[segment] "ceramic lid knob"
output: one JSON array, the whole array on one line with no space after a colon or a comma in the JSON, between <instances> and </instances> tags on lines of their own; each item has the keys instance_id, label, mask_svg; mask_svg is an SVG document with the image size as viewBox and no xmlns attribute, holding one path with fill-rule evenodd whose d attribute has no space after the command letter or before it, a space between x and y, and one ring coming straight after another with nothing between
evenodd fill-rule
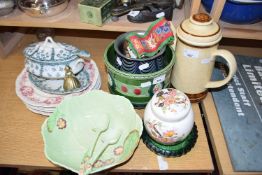
<instances>
[{"instance_id":1,"label":"ceramic lid knob","mask_svg":"<svg viewBox=\"0 0 262 175\"><path fill-rule=\"evenodd\" d=\"M192 15L189 19L184 20L180 25L177 30L177 35L179 39L191 45L198 46L211 46L218 43L221 39L222 38L222 34L219 25L215 22L213 20L208 14L203 13L199 13L199 14Z\"/></svg>"},{"instance_id":2,"label":"ceramic lid knob","mask_svg":"<svg viewBox=\"0 0 262 175\"><path fill-rule=\"evenodd\" d=\"M212 20L212 18L208 15L204 13L198 13L200 14L196 14L192 16L193 22L195 21L201 23L205 23L213 21Z\"/></svg>"},{"instance_id":3,"label":"ceramic lid knob","mask_svg":"<svg viewBox=\"0 0 262 175\"><path fill-rule=\"evenodd\" d=\"M190 102L188 98L185 94L178 90L170 88L166 88L168 89L163 89L154 95L151 102L151 108L155 116L160 120L166 122L172 122L179 121L185 118L188 114L190 110L191 106Z\"/></svg>"}]
</instances>

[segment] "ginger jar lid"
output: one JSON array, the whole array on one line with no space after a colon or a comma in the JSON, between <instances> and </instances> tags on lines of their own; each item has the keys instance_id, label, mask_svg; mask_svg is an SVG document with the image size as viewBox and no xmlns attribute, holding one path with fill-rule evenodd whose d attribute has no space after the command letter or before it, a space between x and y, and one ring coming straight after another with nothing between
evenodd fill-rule
<instances>
[{"instance_id":1,"label":"ginger jar lid","mask_svg":"<svg viewBox=\"0 0 262 175\"><path fill-rule=\"evenodd\" d=\"M152 99L151 102L151 107L153 112L156 117L164 122L173 122L178 121L183 119L188 115L191 108L191 104L189 98L182 92L176 89L170 88L166 88L168 89L163 89L155 94Z\"/></svg>"},{"instance_id":2,"label":"ginger jar lid","mask_svg":"<svg viewBox=\"0 0 262 175\"><path fill-rule=\"evenodd\" d=\"M209 46L217 44L220 40L221 40L222 36L221 30L218 24L215 22L213 20L208 14L203 13L199 13L194 15L193 15L188 19L184 20L179 26L177 30L177 35L179 39L191 45L198 46Z\"/></svg>"}]
</instances>

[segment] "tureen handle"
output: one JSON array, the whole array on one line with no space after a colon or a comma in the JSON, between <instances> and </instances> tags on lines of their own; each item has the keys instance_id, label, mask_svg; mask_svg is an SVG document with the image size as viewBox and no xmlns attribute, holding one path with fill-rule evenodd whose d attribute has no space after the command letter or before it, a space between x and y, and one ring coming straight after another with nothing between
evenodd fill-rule
<instances>
[{"instance_id":1,"label":"tureen handle","mask_svg":"<svg viewBox=\"0 0 262 175\"><path fill-rule=\"evenodd\" d=\"M79 70L81 70L82 69L84 64L84 60L80 58L77 59L69 64L70 68L71 68L73 73L75 74L79 72Z\"/></svg>"},{"instance_id":2,"label":"tureen handle","mask_svg":"<svg viewBox=\"0 0 262 175\"><path fill-rule=\"evenodd\" d=\"M86 59L90 58L91 54L87 51L85 50L81 50L76 54L81 58Z\"/></svg>"}]
</instances>

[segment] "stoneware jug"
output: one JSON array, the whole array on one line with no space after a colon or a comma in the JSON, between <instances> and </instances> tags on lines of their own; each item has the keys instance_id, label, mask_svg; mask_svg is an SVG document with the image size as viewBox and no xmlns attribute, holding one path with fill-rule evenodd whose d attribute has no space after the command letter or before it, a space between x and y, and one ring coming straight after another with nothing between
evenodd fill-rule
<instances>
[{"instance_id":1,"label":"stoneware jug","mask_svg":"<svg viewBox=\"0 0 262 175\"><path fill-rule=\"evenodd\" d=\"M221 29L217 23L213 21L209 15L203 13L199 13L192 16L188 19L184 20L177 29L176 61L176 63L173 68L172 76L171 81L172 85L179 90L187 94L191 102L199 102L206 97L208 88L215 88L220 87L226 84L232 78L236 71L237 67L235 59L233 55L229 51L225 50L218 50L218 44L222 37ZM224 58L227 62L229 69L228 75L225 79L217 81L210 81L214 66L216 56L220 56Z\"/></svg>"}]
</instances>

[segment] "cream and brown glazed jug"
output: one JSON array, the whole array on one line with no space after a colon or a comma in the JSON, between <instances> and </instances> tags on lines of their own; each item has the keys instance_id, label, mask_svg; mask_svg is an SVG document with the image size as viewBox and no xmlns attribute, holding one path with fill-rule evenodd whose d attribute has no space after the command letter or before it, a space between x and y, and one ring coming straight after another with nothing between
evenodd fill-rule
<instances>
[{"instance_id":1,"label":"cream and brown glazed jug","mask_svg":"<svg viewBox=\"0 0 262 175\"><path fill-rule=\"evenodd\" d=\"M205 98L207 94L208 88L215 88L220 87L226 84L232 78L236 71L237 67L236 63L235 58L229 51L225 50L218 50L218 44L222 37L221 29L217 23L213 21L209 15L203 13L199 13L192 16L188 19L184 20L177 29L176 59L176 62L173 68L171 83L177 89L187 94L191 102L198 102ZM228 75L225 79L217 81L210 81L214 66L215 60L215 56L220 56L224 58L228 63L229 71Z\"/></svg>"}]
</instances>

